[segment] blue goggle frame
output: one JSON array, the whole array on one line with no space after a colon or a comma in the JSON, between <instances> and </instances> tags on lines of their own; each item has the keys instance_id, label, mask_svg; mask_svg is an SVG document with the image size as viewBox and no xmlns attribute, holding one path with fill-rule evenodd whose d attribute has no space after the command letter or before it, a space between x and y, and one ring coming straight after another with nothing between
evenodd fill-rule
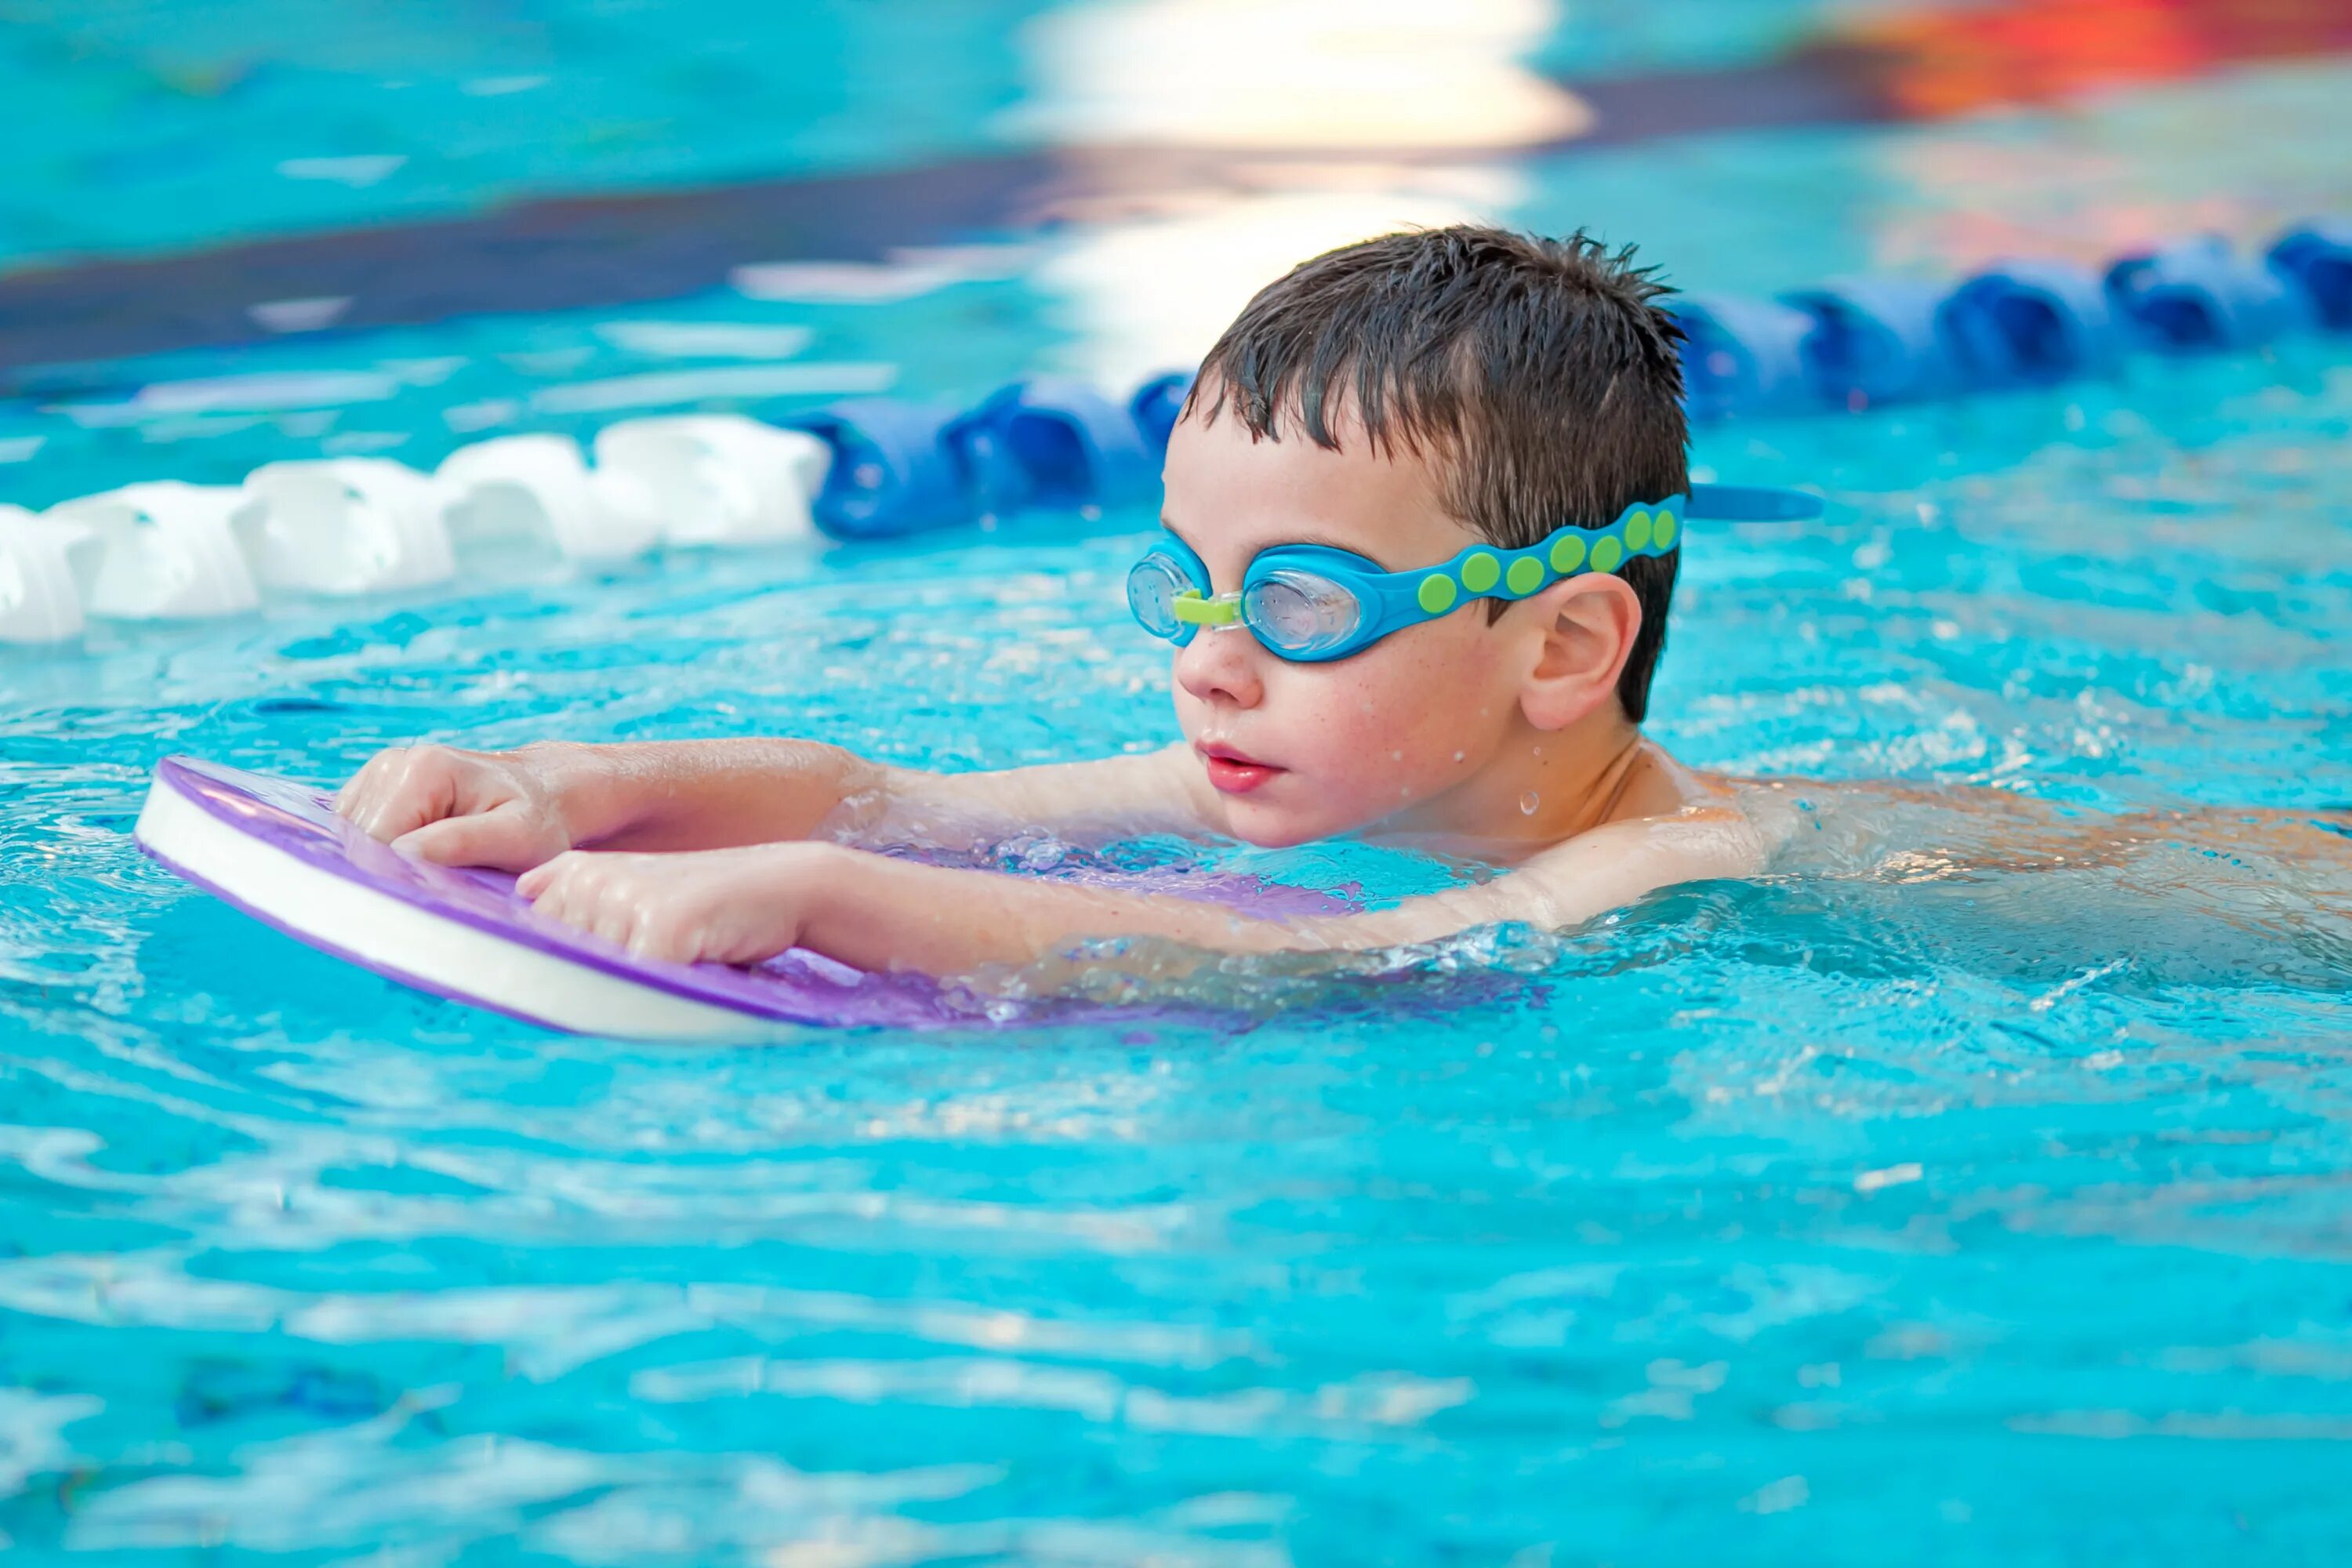
<instances>
[{"instance_id":1,"label":"blue goggle frame","mask_svg":"<svg viewBox=\"0 0 2352 1568\"><path fill-rule=\"evenodd\" d=\"M1525 599L1568 577L1616 571L1628 558L1664 556L1677 547L1687 517L1735 521L1790 521L1820 514L1819 500L1798 490L1693 485L1689 493L1630 506L1604 529L1565 526L1534 545L1515 551L1480 543L1435 566L1393 573L1354 552L1318 544L1272 545L1252 559L1238 592L1214 595L1210 574L1195 552L1171 533L1150 547L1128 575L1129 607L1144 630L1182 647L1203 627L1246 626L1268 651L1295 663L1340 659L1398 630L1441 617L1472 598Z\"/></svg>"}]
</instances>

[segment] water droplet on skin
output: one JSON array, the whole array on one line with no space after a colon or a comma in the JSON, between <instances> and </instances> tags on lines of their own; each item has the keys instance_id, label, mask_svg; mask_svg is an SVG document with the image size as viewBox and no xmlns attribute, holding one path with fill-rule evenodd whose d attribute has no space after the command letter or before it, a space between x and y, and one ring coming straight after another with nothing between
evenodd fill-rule
<instances>
[{"instance_id":1,"label":"water droplet on skin","mask_svg":"<svg viewBox=\"0 0 2352 1568\"><path fill-rule=\"evenodd\" d=\"M1519 807L1523 815L1533 816L1540 805L1539 795L1536 792L1530 791L1522 795L1519 802Z\"/></svg>"},{"instance_id":2,"label":"water droplet on skin","mask_svg":"<svg viewBox=\"0 0 2352 1568\"><path fill-rule=\"evenodd\" d=\"M1532 753L1537 756L1541 756L1543 748L1539 745L1536 745L1532 747Z\"/></svg>"},{"instance_id":3,"label":"water droplet on skin","mask_svg":"<svg viewBox=\"0 0 2352 1568\"><path fill-rule=\"evenodd\" d=\"M1403 753L1402 750L1395 750L1391 752L1391 761L1402 762L1403 757Z\"/></svg>"},{"instance_id":4,"label":"water droplet on skin","mask_svg":"<svg viewBox=\"0 0 2352 1568\"><path fill-rule=\"evenodd\" d=\"M1456 763L1461 763L1465 760L1466 752L1458 750L1454 755L1454 759Z\"/></svg>"}]
</instances>

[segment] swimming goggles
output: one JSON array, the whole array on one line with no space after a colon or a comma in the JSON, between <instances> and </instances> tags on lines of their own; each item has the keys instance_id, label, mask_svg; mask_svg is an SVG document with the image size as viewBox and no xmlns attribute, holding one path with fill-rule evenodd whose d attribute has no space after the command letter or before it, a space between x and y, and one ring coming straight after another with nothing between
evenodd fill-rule
<instances>
[{"instance_id":1,"label":"swimming goggles","mask_svg":"<svg viewBox=\"0 0 2352 1568\"><path fill-rule=\"evenodd\" d=\"M1195 552L1171 533L1152 545L1130 571L1126 585L1129 608L1145 631L1181 647L1202 627L1244 626L1274 655L1292 662L1325 662L1345 658L1398 630L1441 617L1469 598L1524 599L1559 581L1589 573L1612 573L1631 558L1663 556L1676 548L1687 517L1734 521L1784 521L1819 515L1820 500L1795 490L1693 485L1689 493L1630 506L1604 529L1565 526L1536 544L1517 551L1480 543L1435 566L1392 574L1358 553L1318 544L1277 544L1262 551L1250 562L1239 591L1215 595L1209 573Z\"/></svg>"}]
</instances>

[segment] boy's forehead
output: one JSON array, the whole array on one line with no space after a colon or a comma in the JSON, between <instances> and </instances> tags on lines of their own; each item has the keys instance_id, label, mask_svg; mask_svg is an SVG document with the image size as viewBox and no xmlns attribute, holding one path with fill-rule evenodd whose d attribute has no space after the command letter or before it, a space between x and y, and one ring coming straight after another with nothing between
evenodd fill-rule
<instances>
[{"instance_id":1,"label":"boy's forehead","mask_svg":"<svg viewBox=\"0 0 2352 1568\"><path fill-rule=\"evenodd\" d=\"M1467 531L1444 510L1438 477L1426 456L1408 450L1379 451L1353 420L1332 422L1338 449L1320 447L1293 424L1260 438L1228 407L1211 421L1189 415L1172 430L1165 468L1167 521L1204 555L1219 545L1252 550L1313 533L1342 540L1370 554L1410 559L1418 551L1452 544Z\"/></svg>"}]
</instances>

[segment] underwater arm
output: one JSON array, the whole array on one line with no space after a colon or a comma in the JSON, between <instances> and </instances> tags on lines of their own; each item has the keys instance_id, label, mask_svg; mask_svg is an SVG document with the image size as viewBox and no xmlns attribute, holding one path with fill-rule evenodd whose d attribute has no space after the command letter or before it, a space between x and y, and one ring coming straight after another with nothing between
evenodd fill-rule
<instances>
[{"instance_id":1,"label":"underwater arm","mask_svg":"<svg viewBox=\"0 0 2352 1568\"><path fill-rule=\"evenodd\" d=\"M1734 812L1700 812L1672 819L1616 825L1585 836L1491 883L1408 901L1389 911L1275 921L1208 902L906 861L831 843L790 843L698 855L567 854L527 874L517 886L542 913L596 932L647 956L750 963L799 945L866 970L910 969L942 976L1040 962L1087 938L1151 938L1215 953L1374 949L1432 940L1480 925L1515 920L1551 929L1578 923L1672 882L1749 872L1759 859L1752 829Z\"/></svg>"},{"instance_id":2,"label":"underwater arm","mask_svg":"<svg viewBox=\"0 0 2352 1568\"><path fill-rule=\"evenodd\" d=\"M679 962L755 963L797 945L869 971L916 970L938 975L964 974L990 965L1030 963L1088 936L1153 936L1214 952L1267 952L1298 944L1324 946L1298 927L1253 918L1223 906L1185 899L1130 893L1008 874L928 865L836 844L803 841L688 854L568 852L522 875L516 886L539 912L604 937L641 955Z\"/></svg>"}]
</instances>

